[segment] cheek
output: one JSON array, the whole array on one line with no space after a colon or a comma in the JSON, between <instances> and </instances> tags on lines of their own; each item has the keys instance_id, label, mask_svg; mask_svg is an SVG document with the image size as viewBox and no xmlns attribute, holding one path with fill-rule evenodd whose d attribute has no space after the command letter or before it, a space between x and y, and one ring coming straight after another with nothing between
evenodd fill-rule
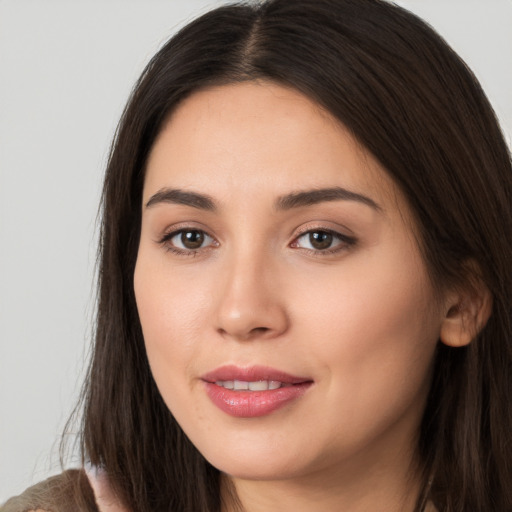
<instances>
[{"instance_id":1,"label":"cheek","mask_svg":"<svg viewBox=\"0 0 512 512\"><path fill-rule=\"evenodd\" d=\"M384 416L394 414L408 406L428 391L430 380L430 370L439 336L440 324L434 303L434 295L420 257L414 251L408 256L391 250L388 254L382 250L376 259L370 253L367 258L361 258L353 265L348 263L331 281L323 281L324 287L318 287L320 279L311 273L294 296L301 298L295 303L297 320L306 339L314 340L300 357L306 360L313 358L322 365L326 386L335 403L343 403L346 408L344 414L352 418L375 415L379 411Z\"/></svg>"},{"instance_id":2,"label":"cheek","mask_svg":"<svg viewBox=\"0 0 512 512\"><path fill-rule=\"evenodd\" d=\"M431 331L437 331L439 327L435 321L438 315L434 303L434 296L426 272L419 256L411 249L412 255L382 251L376 254L369 253L364 257L359 257L338 268L329 269L327 273L322 269L316 272L302 272L298 288L292 292L293 296L296 320L311 321L319 330L320 335L315 343L327 338L338 337L341 345L353 339L363 344L371 339L380 337L384 339L393 334L400 339L408 339L413 344L416 338L412 332L423 332L427 327ZM353 330L361 334L347 338L343 336L348 330ZM366 336L373 332L375 336Z\"/></svg>"},{"instance_id":3,"label":"cheek","mask_svg":"<svg viewBox=\"0 0 512 512\"><path fill-rule=\"evenodd\" d=\"M169 270L169 265L164 261L160 264L157 258L147 258L143 248L139 253L134 276L134 285L136 300L148 358L155 380L166 403L171 395L170 390L183 383L183 373L189 374L200 348L197 342L198 334L204 327L208 300L208 294L203 286L199 286L198 280L191 276L190 280L183 278L183 272L179 278Z\"/></svg>"},{"instance_id":4,"label":"cheek","mask_svg":"<svg viewBox=\"0 0 512 512\"><path fill-rule=\"evenodd\" d=\"M163 400L176 418L187 418L192 415L200 422L204 413L196 402L189 400L194 383L194 365L200 354L200 345L196 341L204 319L206 295L193 280L175 279L165 265L159 266L154 261L149 261L139 255L134 277L134 285L137 304L148 359L152 374Z\"/></svg>"}]
</instances>

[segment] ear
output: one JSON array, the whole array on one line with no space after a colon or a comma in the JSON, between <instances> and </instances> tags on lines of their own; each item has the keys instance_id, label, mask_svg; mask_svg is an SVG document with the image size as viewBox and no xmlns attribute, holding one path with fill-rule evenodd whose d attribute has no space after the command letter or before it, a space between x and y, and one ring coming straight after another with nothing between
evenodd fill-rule
<instances>
[{"instance_id":1,"label":"ear","mask_svg":"<svg viewBox=\"0 0 512 512\"><path fill-rule=\"evenodd\" d=\"M446 345L453 347L461 347L467 345L474 339L487 323L492 311L492 296L488 288L476 270L476 265L469 265L471 276L464 288L460 288L446 294L445 316L442 321L440 333L440 339Z\"/></svg>"}]
</instances>

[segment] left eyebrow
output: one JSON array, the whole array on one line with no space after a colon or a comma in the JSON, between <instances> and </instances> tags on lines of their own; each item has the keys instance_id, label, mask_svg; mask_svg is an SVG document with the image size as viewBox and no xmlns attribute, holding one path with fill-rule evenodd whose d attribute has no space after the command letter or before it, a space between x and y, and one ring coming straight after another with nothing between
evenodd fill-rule
<instances>
[{"instance_id":1,"label":"left eyebrow","mask_svg":"<svg viewBox=\"0 0 512 512\"><path fill-rule=\"evenodd\" d=\"M309 206L323 202L337 201L341 200L346 201L353 201L361 203L381 213L384 210L374 200L364 195L339 187L317 189L295 192L279 197L274 205L277 210L287 210L300 207Z\"/></svg>"}]
</instances>

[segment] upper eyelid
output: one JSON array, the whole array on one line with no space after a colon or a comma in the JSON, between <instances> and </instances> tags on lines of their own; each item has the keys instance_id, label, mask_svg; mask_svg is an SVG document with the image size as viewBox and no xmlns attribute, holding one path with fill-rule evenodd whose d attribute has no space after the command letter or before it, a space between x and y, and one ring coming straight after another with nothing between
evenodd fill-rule
<instances>
[{"instance_id":1,"label":"upper eyelid","mask_svg":"<svg viewBox=\"0 0 512 512\"><path fill-rule=\"evenodd\" d=\"M316 228L310 228L300 232L295 236L295 240L296 239L313 232L324 232L329 233L335 235L344 236L348 236L336 230L329 228L322 227L318 227Z\"/></svg>"},{"instance_id":2,"label":"upper eyelid","mask_svg":"<svg viewBox=\"0 0 512 512\"><path fill-rule=\"evenodd\" d=\"M342 239L347 239L354 240L357 238L353 235L350 235L331 228L319 227L321 228L311 228L301 232L295 236L294 240L302 237L310 233L319 232L324 232L338 237Z\"/></svg>"},{"instance_id":3,"label":"upper eyelid","mask_svg":"<svg viewBox=\"0 0 512 512\"><path fill-rule=\"evenodd\" d=\"M309 232L314 231L324 231L342 236L349 238L355 238L355 234L352 230L345 226L336 223L336 227L330 226L335 223L328 222L316 221L312 221L303 223L300 227L294 230L295 235L293 236L297 237Z\"/></svg>"},{"instance_id":4,"label":"upper eyelid","mask_svg":"<svg viewBox=\"0 0 512 512\"><path fill-rule=\"evenodd\" d=\"M179 234L185 232L190 232L194 231L203 233L205 235L210 238L214 240L216 240L215 238L206 231L202 229L186 228L184 229L183 228L179 229L170 231L169 232L164 234L163 238L165 239L169 239L173 238Z\"/></svg>"},{"instance_id":5,"label":"upper eyelid","mask_svg":"<svg viewBox=\"0 0 512 512\"><path fill-rule=\"evenodd\" d=\"M357 242L357 238L355 236L347 235L335 230L323 228L309 229L301 233L294 238L291 243L294 243L305 236L311 233L318 232L323 232L328 233L337 238L342 243L350 244L354 244ZM326 252L324 251L318 250L318 252Z\"/></svg>"},{"instance_id":6,"label":"upper eyelid","mask_svg":"<svg viewBox=\"0 0 512 512\"><path fill-rule=\"evenodd\" d=\"M201 225L199 225L194 222L186 222L184 223L177 223L167 227L161 231L161 234L159 235L159 239L163 239L172 237L174 235L183 231L199 231L204 233L212 238L217 239L208 229Z\"/></svg>"}]
</instances>

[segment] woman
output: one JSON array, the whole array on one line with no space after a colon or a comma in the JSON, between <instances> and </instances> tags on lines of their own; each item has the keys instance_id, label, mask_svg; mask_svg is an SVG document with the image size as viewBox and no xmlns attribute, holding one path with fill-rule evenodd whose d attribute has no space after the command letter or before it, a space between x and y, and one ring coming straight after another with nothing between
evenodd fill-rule
<instances>
[{"instance_id":1,"label":"woman","mask_svg":"<svg viewBox=\"0 0 512 512\"><path fill-rule=\"evenodd\" d=\"M3 509L172 511L343 510L437 511L512 510L509 394L511 390L510 273L511 241L511 158L491 108L471 72L435 33L417 18L397 7L378 0L274 0L258 4L218 8L186 26L155 56L140 79L124 113L111 154L104 187L98 322L94 354L83 398L82 454L92 470L69 472L7 503Z\"/></svg>"}]
</instances>

